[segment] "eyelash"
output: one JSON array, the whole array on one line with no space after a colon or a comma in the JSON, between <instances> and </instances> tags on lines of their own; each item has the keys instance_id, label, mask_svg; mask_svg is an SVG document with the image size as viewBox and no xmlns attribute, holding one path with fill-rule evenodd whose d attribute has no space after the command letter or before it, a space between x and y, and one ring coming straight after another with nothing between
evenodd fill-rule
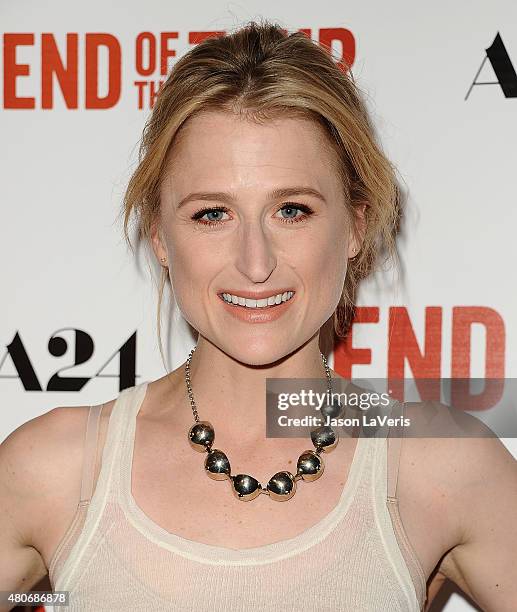
<instances>
[{"instance_id":1,"label":"eyelash","mask_svg":"<svg viewBox=\"0 0 517 612\"><path fill-rule=\"evenodd\" d=\"M287 203L280 208L276 212L285 209L299 209L305 214L293 219L281 219L282 222L291 224L294 223L304 222L313 214L313 210L309 207L303 204ZM215 226L225 222L221 220L211 221L201 220L202 215L203 217L207 212L220 211L228 213L229 209L223 206L221 207L216 207L204 208L196 212L191 218L201 224L208 226Z\"/></svg>"}]
</instances>

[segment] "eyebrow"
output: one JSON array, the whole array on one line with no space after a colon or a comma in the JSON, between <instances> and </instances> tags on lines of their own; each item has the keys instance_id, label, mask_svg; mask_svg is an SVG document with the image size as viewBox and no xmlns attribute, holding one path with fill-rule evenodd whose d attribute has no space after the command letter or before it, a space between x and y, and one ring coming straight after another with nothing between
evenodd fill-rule
<instances>
[{"instance_id":1,"label":"eyebrow","mask_svg":"<svg viewBox=\"0 0 517 612\"><path fill-rule=\"evenodd\" d=\"M326 203L324 196L318 190L308 187L298 186L279 188L272 191L268 194L270 200L280 199L293 196L302 195L312 196ZM177 210L191 201L218 201L230 203L236 200L236 196L228 192L193 192L182 198L177 207Z\"/></svg>"}]
</instances>

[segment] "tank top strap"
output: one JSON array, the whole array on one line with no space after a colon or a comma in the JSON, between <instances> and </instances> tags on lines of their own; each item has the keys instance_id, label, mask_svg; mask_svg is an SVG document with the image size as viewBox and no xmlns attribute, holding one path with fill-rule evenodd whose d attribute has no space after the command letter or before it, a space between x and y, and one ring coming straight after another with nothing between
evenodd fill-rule
<instances>
[{"instance_id":1,"label":"tank top strap","mask_svg":"<svg viewBox=\"0 0 517 612\"><path fill-rule=\"evenodd\" d=\"M118 486L118 469L120 462L120 448L123 444L131 415L132 402L146 383L121 390L113 405L107 427L99 474L96 485L94 487L101 413L105 404L89 407L86 425L81 481L80 500L73 520L57 548L49 565L49 575L53 589L66 590L67 581L74 571L75 565L79 563L83 548L87 546L95 531L99 521L104 512L109 497L113 495L112 490Z\"/></svg>"},{"instance_id":2,"label":"tank top strap","mask_svg":"<svg viewBox=\"0 0 517 612\"><path fill-rule=\"evenodd\" d=\"M399 508L398 489L401 449L404 436L404 428L403 423L405 411L405 403L397 401L392 411L392 416L397 418L396 424L389 427L386 443L387 447L386 452L387 489L386 504L398 545L410 575L418 604L421 610L425 608L426 594L426 575L414 548L410 541L402 521Z\"/></svg>"},{"instance_id":3,"label":"tank top strap","mask_svg":"<svg viewBox=\"0 0 517 612\"><path fill-rule=\"evenodd\" d=\"M96 485L95 484L95 470L97 462L101 410L105 404L90 407L86 428L84 456L81 485L81 505L91 505L90 514L101 512L108 497L117 496L119 480L118 476L130 424L134 411L134 401L139 398L147 383L123 389L119 394L112 407L107 426L102 453L100 469Z\"/></svg>"},{"instance_id":4,"label":"tank top strap","mask_svg":"<svg viewBox=\"0 0 517 612\"><path fill-rule=\"evenodd\" d=\"M83 461L82 468L81 483L80 504L88 503L92 497L96 462L100 417L104 404L89 406L86 428Z\"/></svg>"},{"instance_id":5,"label":"tank top strap","mask_svg":"<svg viewBox=\"0 0 517 612\"><path fill-rule=\"evenodd\" d=\"M404 430L400 420L395 426L390 426L388 434L387 465L388 474L387 479L387 497L392 500L397 498L397 490L401 448ZM397 401L392 411L392 417L402 417L402 423L404 416L405 404Z\"/></svg>"},{"instance_id":6,"label":"tank top strap","mask_svg":"<svg viewBox=\"0 0 517 612\"><path fill-rule=\"evenodd\" d=\"M100 416L104 404L89 406L84 439L80 496L74 516L65 533L59 542L49 562L48 572L51 585L54 590L56 579L81 532L92 495L96 461L98 436Z\"/></svg>"},{"instance_id":7,"label":"tank top strap","mask_svg":"<svg viewBox=\"0 0 517 612\"><path fill-rule=\"evenodd\" d=\"M116 497L117 503L122 504L121 492L123 488L125 475L127 471L131 474L132 460L132 453L133 449L136 425L136 417L139 410L143 403L148 387L149 382L145 382L127 389L119 397L117 409L117 420L113 427L117 436L113 451L113 459L112 476L113 482L109 484L112 489L112 497Z\"/></svg>"}]
</instances>

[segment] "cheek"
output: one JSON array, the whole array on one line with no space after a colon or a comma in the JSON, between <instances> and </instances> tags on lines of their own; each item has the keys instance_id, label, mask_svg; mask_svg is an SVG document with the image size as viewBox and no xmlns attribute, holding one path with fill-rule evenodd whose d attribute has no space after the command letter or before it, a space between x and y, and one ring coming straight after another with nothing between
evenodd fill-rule
<instances>
[{"instance_id":1,"label":"cheek","mask_svg":"<svg viewBox=\"0 0 517 612\"><path fill-rule=\"evenodd\" d=\"M203 307L204 301L203 291L208 291L211 286L211 282L218 272L219 262L225 261L224 256L218 252L213 240L197 240L180 226L177 232L172 231L167 237L167 245L170 256L170 272L172 287L178 305L181 309L186 308L190 310Z\"/></svg>"},{"instance_id":2,"label":"cheek","mask_svg":"<svg viewBox=\"0 0 517 612\"><path fill-rule=\"evenodd\" d=\"M326 301L333 302L339 300L342 291L347 269L347 259L343 249L339 245L335 244L328 244L325 249L320 250L307 262L308 280L311 289L317 291L319 296Z\"/></svg>"},{"instance_id":3,"label":"cheek","mask_svg":"<svg viewBox=\"0 0 517 612\"><path fill-rule=\"evenodd\" d=\"M304 259L309 291L315 293L314 300L318 303L323 304L331 313L340 301L348 267L346 228L337 219L335 224L328 228L328 232L322 232L307 250Z\"/></svg>"},{"instance_id":4,"label":"cheek","mask_svg":"<svg viewBox=\"0 0 517 612\"><path fill-rule=\"evenodd\" d=\"M200 300L193 300L197 292L196 285L201 279L200 278L203 268L200 263L203 259L198 251L198 257L193 257L193 249L191 243L180 236L176 236L173 234L167 237L168 247L168 251L170 255L170 272L172 287L178 305L182 311L185 304L190 308Z\"/></svg>"}]
</instances>

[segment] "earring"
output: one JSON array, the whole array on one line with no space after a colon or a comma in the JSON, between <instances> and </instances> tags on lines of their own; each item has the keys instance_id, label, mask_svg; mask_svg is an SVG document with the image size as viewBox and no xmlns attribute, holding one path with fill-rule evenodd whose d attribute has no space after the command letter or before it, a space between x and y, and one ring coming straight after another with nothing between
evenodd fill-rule
<instances>
[{"instance_id":1,"label":"earring","mask_svg":"<svg viewBox=\"0 0 517 612\"><path fill-rule=\"evenodd\" d=\"M162 257L161 259L160 257L160 262L164 263L165 261L166 263L166 257Z\"/></svg>"}]
</instances>

